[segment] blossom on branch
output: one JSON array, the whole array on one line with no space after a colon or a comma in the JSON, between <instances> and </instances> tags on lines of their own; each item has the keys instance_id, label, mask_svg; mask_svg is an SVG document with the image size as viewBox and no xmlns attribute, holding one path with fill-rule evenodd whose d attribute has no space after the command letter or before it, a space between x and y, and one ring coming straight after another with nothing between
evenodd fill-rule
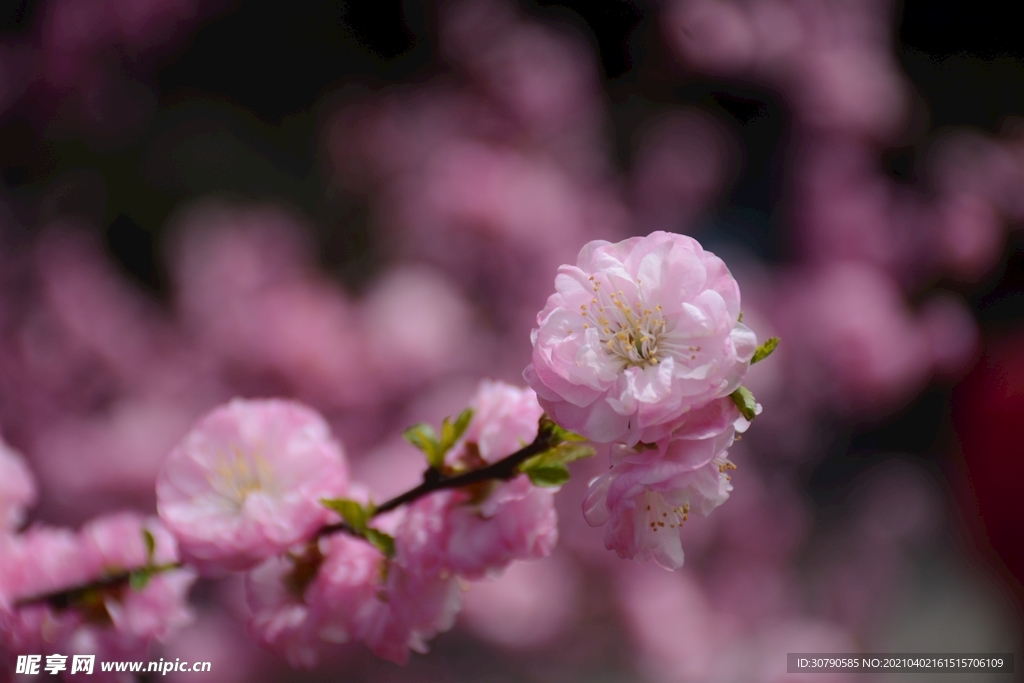
<instances>
[{"instance_id":1,"label":"blossom on branch","mask_svg":"<svg viewBox=\"0 0 1024 683\"><path fill-rule=\"evenodd\" d=\"M631 447L639 442L652 443L669 435L688 411L730 394L740 386L757 345L755 334L740 322L740 295L738 285L723 262L687 236L659 231L613 244L599 239L582 247L576 266L562 265L555 280L556 290L538 316L538 328L534 330L532 362L523 373L548 415L561 426L600 443L624 442Z\"/></svg>"},{"instance_id":2,"label":"blossom on branch","mask_svg":"<svg viewBox=\"0 0 1024 683\"><path fill-rule=\"evenodd\" d=\"M750 426L731 398L727 397L690 412L674 432L653 444L640 444L632 448L622 443L610 446L612 467L592 482L583 503L584 516L592 526L605 526L604 539L606 548L616 551L620 557L646 561L652 558L661 566L671 570L681 568L684 558L680 533L690 514L705 516L728 499L732 487L728 471L736 468L727 458L727 451L738 433Z\"/></svg>"},{"instance_id":3,"label":"blossom on branch","mask_svg":"<svg viewBox=\"0 0 1024 683\"><path fill-rule=\"evenodd\" d=\"M16 654L66 651L95 653L102 658L142 657L153 640L162 640L191 621L192 615L187 606L187 595L196 574L191 570L176 567L177 553L174 537L157 520L132 513L121 513L94 518L78 533L61 528L34 527L22 534L0 539L0 642L6 650ZM142 580L126 581L123 572L154 567Z\"/></svg>"},{"instance_id":4,"label":"blossom on branch","mask_svg":"<svg viewBox=\"0 0 1024 683\"><path fill-rule=\"evenodd\" d=\"M348 470L341 447L331 436L327 423L313 410L293 401L236 399L205 416L170 454L160 473L156 486L159 516L177 537L184 557L201 569L244 570L313 536L329 517L329 512L318 502L325 497L339 497L348 487Z\"/></svg>"},{"instance_id":5,"label":"blossom on branch","mask_svg":"<svg viewBox=\"0 0 1024 683\"><path fill-rule=\"evenodd\" d=\"M506 482L494 481L481 483L471 490L459 490L437 495L447 495L445 547L447 568L468 578L499 574L514 560L539 559L550 555L558 539L557 516L554 506L554 488L535 487L525 474ZM472 402L473 416L460 443L448 454L447 463L458 469L469 469L495 463L533 441L537 434L539 420L543 412L533 391L496 381L483 380Z\"/></svg>"}]
</instances>

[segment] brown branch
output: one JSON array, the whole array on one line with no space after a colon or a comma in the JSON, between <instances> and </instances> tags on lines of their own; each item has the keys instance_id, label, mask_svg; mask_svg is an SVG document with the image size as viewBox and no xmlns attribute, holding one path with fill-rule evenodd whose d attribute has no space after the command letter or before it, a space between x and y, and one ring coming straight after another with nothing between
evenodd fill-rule
<instances>
[{"instance_id":1,"label":"brown branch","mask_svg":"<svg viewBox=\"0 0 1024 683\"><path fill-rule=\"evenodd\" d=\"M139 571L146 570L155 573L182 568L183 564L179 562L175 562L156 566L145 567L114 573L85 584L17 600L14 606L18 608L39 604L47 604L56 609L64 609L81 603L86 596L93 592L104 593L115 593L121 590L130 583L132 574Z\"/></svg>"},{"instance_id":2,"label":"brown branch","mask_svg":"<svg viewBox=\"0 0 1024 683\"><path fill-rule=\"evenodd\" d=\"M553 432L551 428L546 426L543 417L537 436L533 442L501 460L482 468L452 476L446 476L436 469L428 468L424 473L424 480L418 486L390 499L374 509L373 516L385 513L437 491L454 488L459 488L490 480L509 480L518 475L518 466L530 458L552 448ZM315 538L321 537L339 532L355 534L354 530L345 522L339 522L322 527Z\"/></svg>"},{"instance_id":3,"label":"brown branch","mask_svg":"<svg viewBox=\"0 0 1024 683\"><path fill-rule=\"evenodd\" d=\"M390 499L374 509L373 516L385 513L437 491L468 486L490 480L510 480L519 474L518 467L528 459L545 451L556 445L555 425L544 415L539 422L538 433L534 441L499 461L478 469L450 476L432 468L427 469L424 474L423 482L414 488ZM117 593L129 584L133 573L147 569L153 572L160 572L184 567L181 562L118 572L86 584L18 600L14 607L23 607L39 604L47 604L56 609L65 609L82 603L90 593ZM310 543L329 534L341 532L361 537L348 523L343 521L321 527Z\"/></svg>"}]
</instances>

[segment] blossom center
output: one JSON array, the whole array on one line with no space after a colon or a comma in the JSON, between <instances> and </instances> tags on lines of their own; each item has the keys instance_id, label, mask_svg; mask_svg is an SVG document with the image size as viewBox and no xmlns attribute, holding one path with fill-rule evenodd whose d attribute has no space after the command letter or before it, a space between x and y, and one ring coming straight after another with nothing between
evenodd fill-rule
<instances>
[{"instance_id":1,"label":"blossom center","mask_svg":"<svg viewBox=\"0 0 1024 683\"><path fill-rule=\"evenodd\" d=\"M607 294L601 288L601 282L590 276L594 291L594 296L589 304L581 304L581 312L585 319L584 328L588 329L592 326L596 328L602 346L608 354L621 362L624 368L653 366L659 362L660 342L666 325L660 304L650 309L640 299L629 304L622 291Z\"/></svg>"},{"instance_id":2,"label":"blossom center","mask_svg":"<svg viewBox=\"0 0 1024 683\"><path fill-rule=\"evenodd\" d=\"M250 494L261 491L269 491L273 481L273 472L267 461L258 454L244 454L236 447L232 447L232 454L219 456L214 466L210 481L212 487L220 496L238 508L242 507Z\"/></svg>"},{"instance_id":3,"label":"blossom center","mask_svg":"<svg viewBox=\"0 0 1024 683\"><path fill-rule=\"evenodd\" d=\"M660 304L651 307L644 302L638 292L635 300L630 302L621 290L610 293L603 290L600 281L591 276L594 294L589 304L581 304L580 309L585 320L584 329L596 328L601 346L607 354L622 364L622 369L633 367L647 367L656 365L669 355L683 361L696 360L700 347L683 344L670 338L667 321Z\"/></svg>"},{"instance_id":4,"label":"blossom center","mask_svg":"<svg viewBox=\"0 0 1024 683\"><path fill-rule=\"evenodd\" d=\"M678 529L688 519L689 509L689 502L679 506L670 506L659 492L647 491L644 495L643 505L645 505L646 525L651 531L656 532L660 529Z\"/></svg>"}]
</instances>

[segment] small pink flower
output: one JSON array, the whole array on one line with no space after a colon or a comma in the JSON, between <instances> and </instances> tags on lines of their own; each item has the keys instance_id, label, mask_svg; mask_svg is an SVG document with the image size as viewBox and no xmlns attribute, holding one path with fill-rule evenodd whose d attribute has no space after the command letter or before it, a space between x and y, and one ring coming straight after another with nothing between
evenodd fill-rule
<instances>
[{"instance_id":1,"label":"small pink flower","mask_svg":"<svg viewBox=\"0 0 1024 683\"><path fill-rule=\"evenodd\" d=\"M306 595L310 604L315 605L320 617L318 625L319 636L329 642L340 643L358 640L365 635L363 626L379 610L385 608L384 580L389 569L382 553L366 541L341 534L337 534L320 541L320 548L325 558L316 579L311 585Z\"/></svg>"},{"instance_id":2,"label":"small pink flower","mask_svg":"<svg viewBox=\"0 0 1024 683\"><path fill-rule=\"evenodd\" d=\"M359 640L365 635L367 622L388 609L384 581L388 570L384 555L366 541L342 533L320 539L312 551L307 546L287 555L269 558L246 574L246 598L252 613L249 623L249 631L255 639L285 656L293 666L312 668L318 660L323 642L340 643ZM316 573L308 578L309 571Z\"/></svg>"},{"instance_id":3,"label":"small pink flower","mask_svg":"<svg viewBox=\"0 0 1024 683\"><path fill-rule=\"evenodd\" d=\"M538 329L534 330L532 362L523 373L547 413L559 424L596 442L652 443L668 435L686 412L735 391L744 376L756 347L756 336L737 320L741 311L739 287L723 262L688 236L658 232L614 244L598 240L584 246L575 266L561 266L555 282L557 291L538 315Z\"/></svg>"},{"instance_id":4,"label":"small pink flower","mask_svg":"<svg viewBox=\"0 0 1024 683\"><path fill-rule=\"evenodd\" d=\"M44 604L17 606L18 601L83 584L97 577L90 576L91 567L82 564L77 536L71 530L35 527L18 536L0 536L0 642L4 650L14 653L40 653L48 651L57 642L68 636L81 622L79 615L67 610L59 612Z\"/></svg>"},{"instance_id":5,"label":"small pink flower","mask_svg":"<svg viewBox=\"0 0 1024 683\"><path fill-rule=\"evenodd\" d=\"M493 463L513 453L533 441L537 434L539 420L544 412L533 390L520 388L500 381L483 380L470 404L474 414L462 438L462 445L453 450L449 460L457 460L465 455L465 444L474 442L478 453L486 463Z\"/></svg>"},{"instance_id":6,"label":"small pink flower","mask_svg":"<svg viewBox=\"0 0 1024 683\"><path fill-rule=\"evenodd\" d=\"M476 490L435 494L435 503L446 498L444 544L446 556L443 560L448 569L468 578L478 578L499 573L515 560L538 559L549 555L557 543L558 533L553 489L541 489L533 486L524 474L510 481L483 484ZM531 389L522 389L503 382L484 380L470 404L475 412L460 442L449 455L449 463L480 466L475 458L489 464L501 460L534 440L543 411Z\"/></svg>"},{"instance_id":7,"label":"small pink flower","mask_svg":"<svg viewBox=\"0 0 1024 683\"><path fill-rule=\"evenodd\" d=\"M112 571L129 570L144 566L149 558L146 546L144 531L148 531L154 540L153 564L161 565L178 561L177 544L174 537L157 518L147 519L134 512L121 512L95 518L84 525L80 533L84 562L92 563L98 570L108 569Z\"/></svg>"},{"instance_id":8,"label":"small pink flower","mask_svg":"<svg viewBox=\"0 0 1024 683\"><path fill-rule=\"evenodd\" d=\"M318 499L343 495L348 485L348 472L341 448L331 437L328 425L316 412L298 403L280 400L235 400L204 417L170 454L156 482L159 516L177 537L183 556L201 568L245 569L310 537L327 519L328 513Z\"/></svg>"},{"instance_id":9,"label":"small pink flower","mask_svg":"<svg viewBox=\"0 0 1024 683\"><path fill-rule=\"evenodd\" d=\"M681 527L690 513L705 516L727 499L732 488L727 471L735 467L725 457L737 431L744 431L749 424L740 414L730 398L723 398L690 413L677 431L654 444L632 448L619 444L611 446L613 467L592 482L583 503L584 516L592 526L605 525L604 544L622 557L644 562L652 558L661 566L673 570L682 566L684 557L680 536Z\"/></svg>"},{"instance_id":10,"label":"small pink flower","mask_svg":"<svg viewBox=\"0 0 1024 683\"><path fill-rule=\"evenodd\" d=\"M458 578L450 574L424 575L412 568L391 562L386 589L382 598L376 599L375 608L364 622L360 637L376 655L400 664L408 662L410 650L422 654L428 653L427 642L437 634L450 629L461 606L463 589Z\"/></svg>"},{"instance_id":11,"label":"small pink flower","mask_svg":"<svg viewBox=\"0 0 1024 683\"><path fill-rule=\"evenodd\" d=\"M0 534L5 530L17 528L24 520L24 510L35 502L37 493L33 477L20 454L12 449L0 437Z\"/></svg>"},{"instance_id":12,"label":"small pink flower","mask_svg":"<svg viewBox=\"0 0 1024 683\"><path fill-rule=\"evenodd\" d=\"M0 604L7 603L0 611L0 639L12 652L82 652L96 654L142 654L153 639L162 640L192 619L186 602L188 591L195 577L192 571L183 568L156 573L143 588L105 593L101 604L84 609L74 603L65 609L57 609L45 603L16 606L19 601L85 585L110 575L144 566L147 562L147 550L142 531L146 527L155 539L154 562L162 564L176 561L175 539L154 519L146 519L134 513L122 513L94 519L78 535L70 530L36 527L19 536L9 537L0 543Z\"/></svg>"},{"instance_id":13,"label":"small pink flower","mask_svg":"<svg viewBox=\"0 0 1024 683\"><path fill-rule=\"evenodd\" d=\"M558 522L554 502L553 489L535 487L524 474L509 482L497 484L483 502L475 503L466 495L454 498L446 513L448 531L445 545L447 566L453 571L470 579L498 575L515 560L540 559L549 556L556 546L558 538Z\"/></svg>"},{"instance_id":14,"label":"small pink flower","mask_svg":"<svg viewBox=\"0 0 1024 683\"><path fill-rule=\"evenodd\" d=\"M140 568L148 564L148 554L143 533L144 528L154 538L153 564L160 566L178 561L177 545L173 535L155 518L146 519L135 513L126 512L96 518L84 526L79 536L81 561L94 567L95 576ZM195 572L190 569L177 569L155 573L143 589L127 591L121 598L106 600L105 607L117 632L122 639L128 637L144 642L153 639L163 640L171 633L190 623L193 617L187 603L187 594L195 578Z\"/></svg>"},{"instance_id":15,"label":"small pink flower","mask_svg":"<svg viewBox=\"0 0 1024 683\"><path fill-rule=\"evenodd\" d=\"M285 656L292 666L310 668L315 667L318 657L317 627L314 610L289 582L289 575L295 571L295 564L290 557L276 556L267 559L247 573L245 577L246 600L252 612L249 622L249 630L254 639Z\"/></svg>"},{"instance_id":16,"label":"small pink flower","mask_svg":"<svg viewBox=\"0 0 1024 683\"><path fill-rule=\"evenodd\" d=\"M443 566L444 554L440 541L444 527L444 496L430 496L390 516L388 527L395 535L396 556L389 559L365 540L338 533L319 540L316 549L321 555L304 569L312 568L316 574L303 585L299 580L303 572L296 572L297 563L309 562L308 548L264 561L246 575L247 600L253 612L249 630L257 640L285 655L294 666L312 667L316 663L321 645L318 641L335 643L363 641L377 656L399 663L407 662L410 650L426 652L426 640L451 627L461 603L461 588L457 577Z\"/></svg>"},{"instance_id":17,"label":"small pink flower","mask_svg":"<svg viewBox=\"0 0 1024 683\"><path fill-rule=\"evenodd\" d=\"M445 533L445 509L448 503L447 496L434 494L421 499L399 512L393 521L396 555L388 561L380 589L372 599L365 600L355 614L350 627L352 637L361 640L377 655L403 665L408 659L410 650L422 653L427 652L427 641L438 633L450 629L461 606L462 590L458 578L446 568L442 541Z\"/></svg>"}]
</instances>

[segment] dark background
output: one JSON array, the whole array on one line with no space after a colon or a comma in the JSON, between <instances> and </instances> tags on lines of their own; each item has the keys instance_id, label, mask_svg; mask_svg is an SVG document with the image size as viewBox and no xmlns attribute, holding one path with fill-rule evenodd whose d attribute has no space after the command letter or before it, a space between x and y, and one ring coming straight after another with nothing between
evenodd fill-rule
<instances>
[{"instance_id":1,"label":"dark background","mask_svg":"<svg viewBox=\"0 0 1024 683\"><path fill-rule=\"evenodd\" d=\"M0 119L1 179L27 231L53 212L81 212L106 227L108 245L125 269L159 296L165 292L158 254L160 231L175 208L194 196L214 192L249 198L275 198L293 205L315 221L321 233L323 264L345 277L360 279L346 264L360 259L360 207L328 192L328 179L317 153L318 124L334 102L395 83L423 81L445 70L436 53L434 4L430 2L308 0L287 10L271 0L251 0L222 9L172 54L158 55L155 70L148 59L123 60L157 94L156 111L145 131L117 142L83 139L36 120L29 100ZM571 25L592 41L600 57L620 164L626 164L633 132L649 112L665 104L696 104L730 116L743 136L747 157L744 174L725 203L723 222L768 259L788 258L787 244L777 235L775 209L782 189L771 184L776 155L786 131L786 115L770 94L741 84L695 79L671 71L654 19L658 3L623 0L577 0L570 2L526 2L522 6L531 13ZM1024 112L1024 61L1011 3L912 0L895 8L897 55L930 111L929 131L948 125L971 125L993 132L1009 112ZM41 3L37 0L8 0L0 21L0 31L26 34L33 29ZM929 142L926 132L889 151L885 163L893 177L914 180L915 158ZM991 303L994 293L984 286L970 293L980 304ZM978 306L982 320L1019 315ZM95 197L101 179L105 197Z\"/></svg>"}]
</instances>

